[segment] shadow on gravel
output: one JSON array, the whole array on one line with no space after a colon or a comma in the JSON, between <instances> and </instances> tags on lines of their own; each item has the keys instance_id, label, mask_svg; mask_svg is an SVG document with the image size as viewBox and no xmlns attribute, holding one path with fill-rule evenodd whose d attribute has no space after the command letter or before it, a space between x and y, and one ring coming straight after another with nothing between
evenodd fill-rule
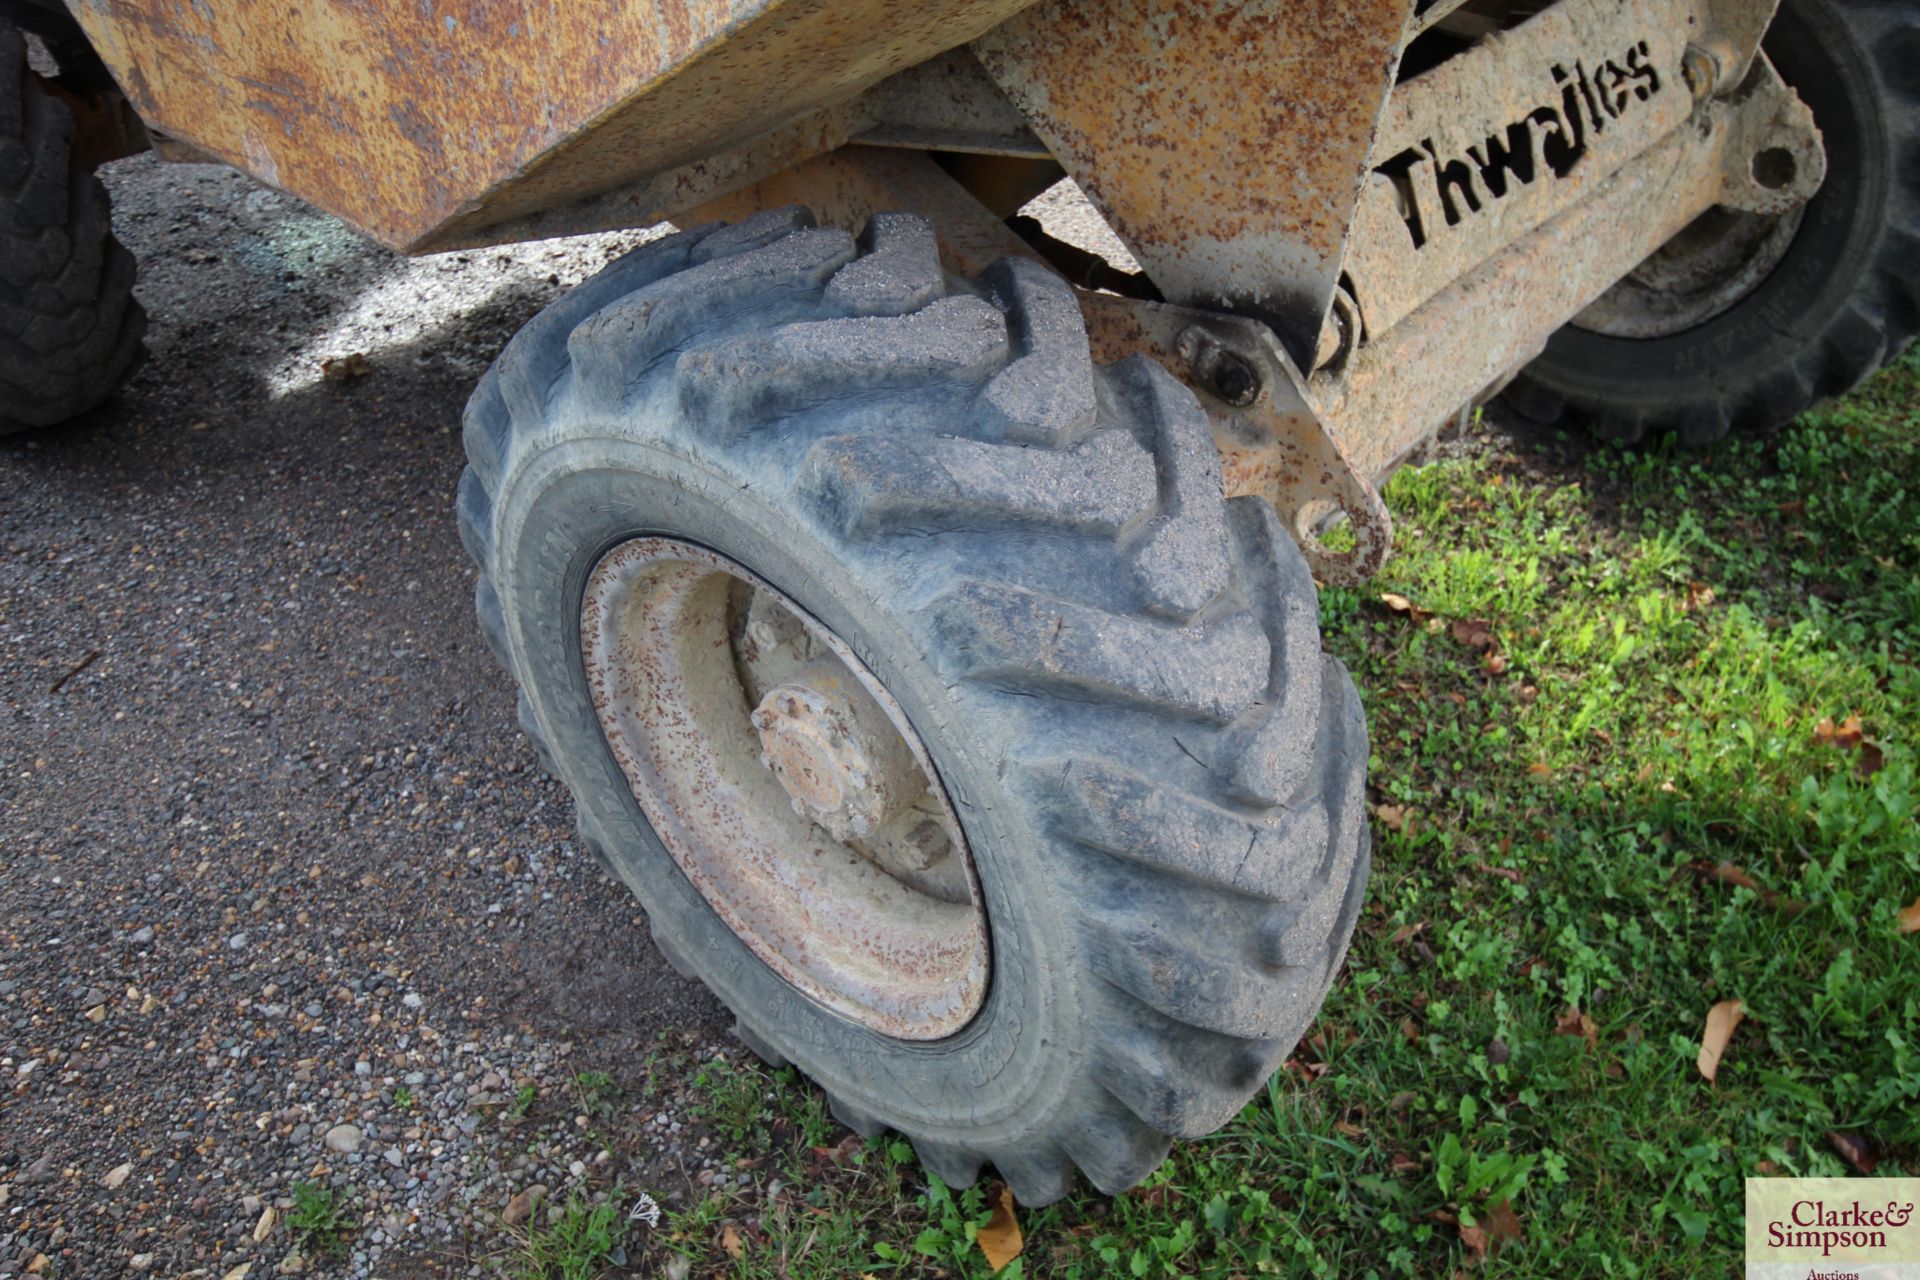
<instances>
[{"instance_id":1,"label":"shadow on gravel","mask_svg":"<svg viewBox=\"0 0 1920 1280\"><path fill-rule=\"evenodd\" d=\"M472 306L423 295L417 338L375 347L366 376L271 393L287 357L365 294L242 289L255 265L196 295L190 253L260 262L263 231L214 207L209 234L167 203L166 178L147 173L145 195L116 189L130 216L122 236L149 259L140 293L153 316L153 359L103 408L70 426L0 440L0 946L0 1056L59 1064L10 1100L0 1124L0 1172L48 1162L90 1171L85 1182L18 1193L45 1213L116 1214L97 1174L130 1148L158 1152L148 1194L182 1221L183 1241L217 1237L239 1198L196 1191L196 1178L261 1186L312 1150L254 1115L318 1096L371 1059L381 1074L430 1044L569 1042L574 1069L602 1068L638 1091L644 1051L668 1030L719 1040L730 1023L706 991L674 974L651 946L637 904L574 843L570 800L539 768L514 722L513 694L472 621L472 575L453 523L461 409L484 362L571 276L591 274L605 254L562 243L552 281L477 255L469 268L501 277ZM325 239L315 258L403 301L396 260L356 240L339 252ZM105 1253L73 1260L88 1275L123 1266ZM80 1238L108 1246L115 1232L97 1221Z\"/></svg>"}]
</instances>

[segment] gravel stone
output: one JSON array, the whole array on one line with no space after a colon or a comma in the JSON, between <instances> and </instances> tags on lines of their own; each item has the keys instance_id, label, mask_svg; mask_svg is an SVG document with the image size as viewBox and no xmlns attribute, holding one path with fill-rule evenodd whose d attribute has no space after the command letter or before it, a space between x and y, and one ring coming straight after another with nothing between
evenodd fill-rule
<instances>
[{"instance_id":1,"label":"gravel stone","mask_svg":"<svg viewBox=\"0 0 1920 1280\"><path fill-rule=\"evenodd\" d=\"M7 850L0 892L0 1081L1 1273L17 1274L39 1257L60 1277L281 1275L465 1277L498 1274L512 1256L498 1216L516 1188L542 1181L556 1199L623 1186L684 1206L707 1165L684 1079L654 1079L644 1064L663 1041L698 1058L738 1050L722 1008L657 956L638 906L574 840L572 807L516 729L513 687L489 656L472 617L473 579L450 511L461 466L460 413L479 374L521 322L656 229L401 260L298 201L217 166L164 165L147 155L107 167L119 234L140 259L139 295L151 314L148 361L119 395L78 423L0 439L0 800ZM285 1225L294 1186L312 1180L340 1188L353 1218L347 1256L304 1259ZM580 1132L568 1107L577 1073L607 1072L630 1108ZM345 383L326 380L320 362L361 352L372 371ZM131 1155L139 1176L115 1191L98 1171ZM469 1109L465 1084L494 1079L494 1105ZM537 1100L523 1117L507 1114L523 1084ZM251 1233L270 1206L279 1222L257 1245ZM356 1151L326 1141L342 1127L360 1133ZM507 1174L532 1145L538 1161Z\"/></svg>"},{"instance_id":2,"label":"gravel stone","mask_svg":"<svg viewBox=\"0 0 1920 1280\"><path fill-rule=\"evenodd\" d=\"M328 1129L323 1138L323 1144L328 1149L339 1153L350 1154L358 1152L364 1140L363 1131L353 1124L341 1124Z\"/></svg>"}]
</instances>

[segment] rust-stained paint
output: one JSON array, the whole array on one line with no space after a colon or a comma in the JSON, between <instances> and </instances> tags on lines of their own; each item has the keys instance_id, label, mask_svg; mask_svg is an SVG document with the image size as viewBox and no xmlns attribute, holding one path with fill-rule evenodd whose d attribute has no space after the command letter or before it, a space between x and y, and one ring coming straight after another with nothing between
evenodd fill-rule
<instances>
[{"instance_id":1,"label":"rust-stained paint","mask_svg":"<svg viewBox=\"0 0 1920 1280\"><path fill-rule=\"evenodd\" d=\"M1174 301L1259 315L1273 324L1296 362L1309 362L1335 288L1352 208L1366 176L1377 121L1392 83L1411 0L1047 0L974 42L974 51L1057 157L1095 201L1165 296Z\"/></svg>"},{"instance_id":2,"label":"rust-stained paint","mask_svg":"<svg viewBox=\"0 0 1920 1280\"><path fill-rule=\"evenodd\" d=\"M1757 75L1738 98L1707 102L1694 124L1674 131L1599 185L1581 202L1493 255L1389 330L1359 347L1338 375L1317 374L1307 384L1312 405L1332 427L1360 471L1379 480L1439 425L1445 415L1537 354L1552 333L1702 213L1717 204L1755 205L1777 212L1812 195L1824 170L1824 153L1808 110L1761 58ZM1795 182L1776 192L1757 183L1751 162L1756 150L1775 146L1799 157Z\"/></svg>"},{"instance_id":3,"label":"rust-stained paint","mask_svg":"<svg viewBox=\"0 0 1920 1280\"><path fill-rule=\"evenodd\" d=\"M1808 112L1762 60L1761 69L1734 97L1708 101L1645 150L1584 190L1584 199L1501 247L1384 331L1351 317L1345 340L1329 345L1334 361L1307 379L1260 325L1195 309L1087 292L1080 295L1096 360L1107 362L1140 352L1160 362L1199 392L1212 420L1227 493L1266 496L1289 524L1322 580L1350 581L1375 572L1387 553L1392 525L1375 487L1452 413L1536 353L1552 332L1715 202L1777 213L1810 196L1823 173L1824 153ZM975 274L1000 255L1034 253L929 160L848 147L722 201L703 212L726 216L784 203L809 203L827 220L856 230L874 210L904 208L925 212L940 235L944 262L951 270ZM1196 329L1231 348L1258 376L1260 391L1251 404L1226 404L1196 371L1182 338ZM1337 509L1347 515L1359 542L1354 552L1332 553L1317 540L1324 517ZM1752 159L1770 148L1791 156L1792 179L1778 188L1766 186Z\"/></svg>"},{"instance_id":4,"label":"rust-stained paint","mask_svg":"<svg viewBox=\"0 0 1920 1280\"><path fill-rule=\"evenodd\" d=\"M1040 256L927 156L889 148L848 146L737 190L690 211L683 220L689 224L717 220L736 220L762 210L798 204L810 208L823 225L839 226L858 233L874 211L910 211L927 218L937 232L944 267L958 274L976 275L1004 256Z\"/></svg>"},{"instance_id":5,"label":"rust-stained paint","mask_svg":"<svg viewBox=\"0 0 1920 1280\"><path fill-rule=\"evenodd\" d=\"M879 0L671 0L619 5L534 4L527 0L448 0L404 4L367 0L220 0L69 0L74 14L148 125L322 207L391 247L418 252L474 237L482 227L581 200L686 164L853 96L889 74L974 38L1031 0L931 0L908 7Z\"/></svg>"},{"instance_id":6,"label":"rust-stained paint","mask_svg":"<svg viewBox=\"0 0 1920 1280\"><path fill-rule=\"evenodd\" d=\"M811 113L689 163L653 173L596 195L464 230L450 230L436 237L432 248L442 250L629 228L691 216L689 211L756 181L777 175L841 146L871 122L862 99Z\"/></svg>"},{"instance_id":7,"label":"rust-stained paint","mask_svg":"<svg viewBox=\"0 0 1920 1280\"><path fill-rule=\"evenodd\" d=\"M694 544L641 536L610 549L591 573L582 606L581 645L588 690L609 748L642 811L667 852L728 928L780 977L831 1010L883 1034L914 1040L937 1040L963 1028L985 1001L989 972L987 919L965 836L928 753L895 700L843 642L776 589L738 564Z\"/></svg>"},{"instance_id":8,"label":"rust-stained paint","mask_svg":"<svg viewBox=\"0 0 1920 1280\"><path fill-rule=\"evenodd\" d=\"M1392 520L1379 494L1303 392L1302 378L1269 329L1257 321L1214 315L1184 307L1082 291L1079 295L1095 360L1104 364L1139 353L1156 360L1194 388L1209 416L1228 496L1255 495L1270 501L1296 540L1316 577L1328 583L1353 583L1374 575L1384 562L1391 544ZM1210 341L1228 349L1254 373L1258 390L1247 404L1226 404L1195 373L1196 354ZM1322 544L1319 535L1328 516L1343 514L1356 537L1353 549L1337 551Z\"/></svg>"},{"instance_id":9,"label":"rust-stained paint","mask_svg":"<svg viewBox=\"0 0 1920 1280\"><path fill-rule=\"evenodd\" d=\"M1468 270L1587 196L1616 171L1690 117L1696 105L1681 72L1690 37L1701 30L1709 0L1563 0L1512 30L1501 32L1395 89L1381 123L1367 184L1356 211L1345 266L1366 327L1383 333Z\"/></svg>"}]
</instances>

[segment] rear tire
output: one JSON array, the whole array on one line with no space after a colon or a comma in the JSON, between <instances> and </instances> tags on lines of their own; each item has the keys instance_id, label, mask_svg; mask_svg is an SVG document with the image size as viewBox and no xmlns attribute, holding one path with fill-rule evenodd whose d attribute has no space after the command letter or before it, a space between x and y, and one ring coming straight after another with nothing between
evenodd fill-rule
<instances>
[{"instance_id":1,"label":"rear tire","mask_svg":"<svg viewBox=\"0 0 1920 1280\"><path fill-rule=\"evenodd\" d=\"M585 840L642 900L661 951L729 1004L756 1053L795 1064L827 1090L835 1116L862 1134L899 1129L943 1180L967 1186L990 1161L1027 1205L1065 1195L1076 1166L1107 1193L1135 1184L1161 1161L1174 1137L1203 1135L1231 1118L1310 1024L1343 957L1366 886L1365 725L1351 681L1319 645L1315 585L1270 505L1224 497L1207 421L1190 392L1144 358L1095 369L1070 287L1035 263L1007 260L977 283L943 277L922 219L879 214L861 244L792 210L645 245L549 308L514 339L472 397L458 505L484 632L523 690L523 722L576 798ZM655 834L598 722L582 655L582 597L603 554L638 535L691 542L752 570L844 643L905 712L958 811L991 932L991 979L972 1021L940 1039L902 1040L836 1015L783 980L726 924Z\"/></svg>"},{"instance_id":2,"label":"rear tire","mask_svg":"<svg viewBox=\"0 0 1920 1280\"><path fill-rule=\"evenodd\" d=\"M1613 336L1570 322L1504 392L1504 403L1529 420L1546 425L1583 425L1602 438L1632 444L1650 432L1673 431L1688 445L1706 445L1734 430L1776 429L1821 400L1844 394L1906 347L1920 327L1920 8L1886 0L1784 0L1764 47L1783 78L1811 108L1828 152L1828 173L1776 267L1731 307L1684 331L1648 338Z\"/></svg>"},{"instance_id":3,"label":"rear tire","mask_svg":"<svg viewBox=\"0 0 1920 1280\"><path fill-rule=\"evenodd\" d=\"M136 266L130 253L112 236L108 195L96 176L77 165L73 152L74 121L67 105L46 92L28 71L25 40L15 28L0 22L0 434L61 423L104 401L132 371L140 357L146 314L132 295Z\"/></svg>"}]
</instances>

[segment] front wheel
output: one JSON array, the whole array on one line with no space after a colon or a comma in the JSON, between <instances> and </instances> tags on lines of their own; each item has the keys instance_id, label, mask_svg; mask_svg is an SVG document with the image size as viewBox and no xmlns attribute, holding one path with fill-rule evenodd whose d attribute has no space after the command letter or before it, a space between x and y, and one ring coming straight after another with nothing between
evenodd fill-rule
<instances>
[{"instance_id":1,"label":"front wheel","mask_svg":"<svg viewBox=\"0 0 1920 1280\"><path fill-rule=\"evenodd\" d=\"M1846 393L1906 346L1920 327L1920 7L1886 0L1784 0L1763 46L1782 77L1808 105L1823 136L1829 164L1823 186L1803 209L1775 218L1715 208L1700 218L1558 333L1506 391L1504 402L1530 421L1585 426L1604 438L1633 443L1651 431L1674 430L1686 444L1705 445L1734 430L1779 428L1820 400Z\"/></svg>"},{"instance_id":2,"label":"front wheel","mask_svg":"<svg viewBox=\"0 0 1920 1280\"><path fill-rule=\"evenodd\" d=\"M1365 729L1351 681L1320 646L1314 585L1270 505L1224 497L1207 421L1190 392L1144 358L1095 369L1071 288L1035 263L1007 260L978 283L945 278L922 219L879 214L862 243L789 210L646 245L553 305L512 341L470 403L459 508L485 632L522 687L522 722L576 798L583 838L642 900L661 950L730 1005L749 1046L807 1072L855 1131L907 1133L928 1169L961 1186L991 1161L1025 1204L1064 1195L1076 1166L1109 1193L1140 1181L1179 1137L1214 1130L1260 1086L1311 1021L1340 963L1366 886Z\"/></svg>"},{"instance_id":3,"label":"front wheel","mask_svg":"<svg viewBox=\"0 0 1920 1280\"><path fill-rule=\"evenodd\" d=\"M112 234L108 195L100 182L73 152L75 122L70 109L30 72L22 33L0 17L0 435L60 423L102 402L131 372L140 360L146 316L133 294L135 260Z\"/></svg>"}]
</instances>

